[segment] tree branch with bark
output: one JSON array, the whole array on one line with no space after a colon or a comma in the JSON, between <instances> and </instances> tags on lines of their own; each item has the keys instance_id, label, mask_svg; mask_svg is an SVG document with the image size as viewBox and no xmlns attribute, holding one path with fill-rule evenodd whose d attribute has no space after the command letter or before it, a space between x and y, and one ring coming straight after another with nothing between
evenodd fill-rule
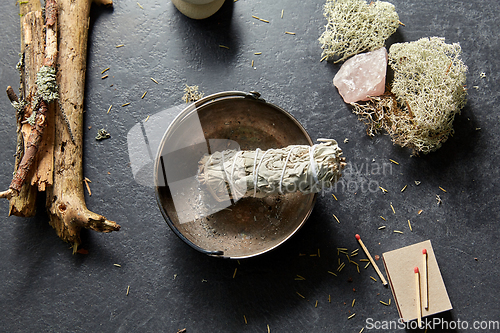
<instances>
[{"instance_id":1,"label":"tree branch with bark","mask_svg":"<svg viewBox=\"0 0 500 333\"><path fill-rule=\"evenodd\" d=\"M10 202L9 215L26 216L34 216L36 195L37 191L46 191L46 205L51 224L61 239L72 244L74 253L80 243L80 229L85 228L101 232L119 231L120 226L101 215L92 212L86 207L83 189L82 147L83 139L83 107L89 15L92 0L45 0L45 20L43 16L40 0L31 0L21 4L21 46L22 56L19 65L21 77L20 98L16 95L10 85L6 93L16 110L18 141L16 152L15 173L8 190L0 192L0 198L7 198ZM100 0L95 2L105 5L112 5L112 0Z\"/></svg>"}]
</instances>

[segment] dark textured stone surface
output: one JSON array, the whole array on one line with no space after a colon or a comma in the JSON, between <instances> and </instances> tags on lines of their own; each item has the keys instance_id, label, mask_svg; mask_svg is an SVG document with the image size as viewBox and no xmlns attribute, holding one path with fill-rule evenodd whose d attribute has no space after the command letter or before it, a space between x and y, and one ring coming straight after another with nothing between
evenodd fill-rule
<instances>
[{"instance_id":1,"label":"dark textured stone surface","mask_svg":"<svg viewBox=\"0 0 500 333\"><path fill-rule=\"evenodd\" d=\"M215 16L199 23L182 16L168 0L141 0L142 10L135 1L116 1L113 10L93 7L88 57L84 151L85 176L92 180L92 197L87 197L88 208L120 223L123 230L108 235L85 231L82 236L87 255L72 255L68 244L61 242L48 224L42 201L35 219L7 218L8 201L0 200L0 322L4 331L147 332L175 332L183 327L189 332L267 332L267 324L272 332L359 332L369 318L383 322L399 318L393 301L389 308L378 302L392 298L391 291L368 277L376 274L370 266L359 274L351 263L336 277L326 273L337 269L337 247L357 248L354 233L360 233L373 255L426 240L431 239L454 310L437 318L466 321L471 328L475 320L498 320L498 273L499 231L498 149L500 44L500 5L492 1L393 0L403 25L388 42L415 40L422 37L443 36L449 42L460 42L468 72L468 104L455 121L455 135L434 154L412 158L409 151L394 146L385 134L369 139L363 126L345 105L331 82L340 65L319 62L321 51L317 41L325 23L322 13L323 1L249 1L227 2ZM350 180L351 190L333 192L339 200L335 201L329 193L320 196L309 222L291 240L273 252L254 259L235 261L213 259L191 249L169 230L156 205L153 190L134 183L129 165L126 134L135 123L167 107L181 103L184 84L197 85L207 94L228 90L259 91L265 99L288 110L303 124L313 138L330 137L337 139L355 171L345 173L345 180ZM14 1L8 1L0 12L1 46L0 83L17 87L18 77L15 68L19 50L19 16ZM14 163L15 137L14 112L5 94L0 99L0 189L8 188ZM97 143L94 138L98 129L105 127L112 138ZM373 189L380 185L390 192L362 190L371 180ZM373 166L386 164L385 172L371 173ZM108 79L101 80L101 70L109 66ZM267 24L252 18L252 14L271 21ZM436 193L442 197L442 205L437 206ZM305 281L294 280L297 274L306 277ZM413 232L408 229L407 220L412 220ZM389 158L399 161L399 165L389 164ZM320 248L321 257L311 257Z\"/></svg>"}]
</instances>

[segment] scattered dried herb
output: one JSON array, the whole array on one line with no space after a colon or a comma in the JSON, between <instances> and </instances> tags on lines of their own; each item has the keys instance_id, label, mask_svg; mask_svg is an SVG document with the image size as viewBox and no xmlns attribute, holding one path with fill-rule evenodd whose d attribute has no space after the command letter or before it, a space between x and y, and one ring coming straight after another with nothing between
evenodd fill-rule
<instances>
[{"instance_id":1,"label":"scattered dried herb","mask_svg":"<svg viewBox=\"0 0 500 333\"><path fill-rule=\"evenodd\" d=\"M99 141L110 138L111 136L104 128L99 130L96 137L94 138L98 141Z\"/></svg>"}]
</instances>

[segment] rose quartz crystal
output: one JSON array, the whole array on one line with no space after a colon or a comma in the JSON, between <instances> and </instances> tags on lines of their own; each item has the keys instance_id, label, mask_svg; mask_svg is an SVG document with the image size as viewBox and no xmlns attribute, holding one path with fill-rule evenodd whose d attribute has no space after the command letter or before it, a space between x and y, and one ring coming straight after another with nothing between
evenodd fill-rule
<instances>
[{"instance_id":1,"label":"rose quartz crystal","mask_svg":"<svg viewBox=\"0 0 500 333\"><path fill-rule=\"evenodd\" d=\"M384 47L374 51L356 55L346 61L335 76L333 82L346 103L369 100L368 96L378 96L383 94L385 90L385 86L387 63L388 56L387 51Z\"/></svg>"}]
</instances>

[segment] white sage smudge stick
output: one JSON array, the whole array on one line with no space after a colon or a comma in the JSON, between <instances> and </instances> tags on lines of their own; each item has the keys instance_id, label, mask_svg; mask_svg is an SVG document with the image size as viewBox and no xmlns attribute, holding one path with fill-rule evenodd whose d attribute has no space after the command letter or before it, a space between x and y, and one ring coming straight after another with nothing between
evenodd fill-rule
<instances>
[{"instance_id":1,"label":"white sage smudge stick","mask_svg":"<svg viewBox=\"0 0 500 333\"><path fill-rule=\"evenodd\" d=\"M345 158L341 157L342 151L334 139L320 139L321 143L312 146L304 145L293 145L278 149L263 150L259 149L246 151L226 150L209 155L205 155L199 162L198 178L201 185L206 186L209 192L219 201L227 200L228 192L231 199L237 200L243 197L256 197L260 198L270 195L291 193L299 191L305 194L319 192L325 188L331 187L341 176L341 171L346 165Z\"/></svg>"}]
</instances>

